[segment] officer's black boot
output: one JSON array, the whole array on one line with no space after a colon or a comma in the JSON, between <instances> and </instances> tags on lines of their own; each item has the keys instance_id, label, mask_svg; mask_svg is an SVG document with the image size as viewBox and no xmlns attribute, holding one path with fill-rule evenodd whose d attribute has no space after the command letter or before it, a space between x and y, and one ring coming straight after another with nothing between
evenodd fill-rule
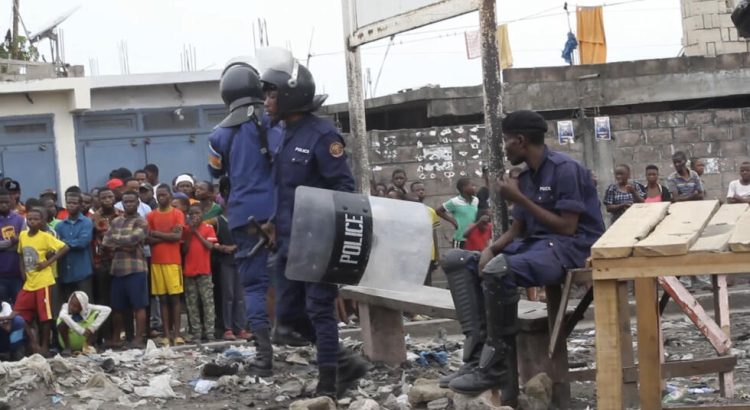
<instances>
[{"instance_id":1,"label":"officer's black boot","mask_svg":"<svg viewBox=\"0 0 750 410\"><path fill-rule=\"evenodd\" d=\"M277 323L273 332L273 344L280 345L286 345L296 347L308 346L311 341L299 332L295 330L293 326Z\"/></svg>"},{"instance_id":2,"label":"officer's black boot","mask_svg":"<svg viewBox=\"0 0 750 410\"><path fill-rule=\"evenodd\" d=\"M255 337L256 353L255 357L248 365L247 369L249 373L263 377L270 377L273 373L273 349L270 336L270 329L264 328L253 332Z\"/></svg>"},{"instance_id":3,"label":"officer's black boot","mask_svg":"<svg viewBox=\"0 0 750 410\"><path fill-rule=\"evenodd\" d=\"M504 259L501 255L492 260L484 270L484 290L487 319L487 339L482 350L478 368L474 372L458 377L451 381L449 387L456 392L469 395L475 395L490 389L500 389L502 394L502 405L516 406L519 391L515 336L518 330L518 292Z\"/></svg>"},{"instance_id":4,"label":"officer's black boot","mask_svg":"<svg viewBox=\"0 0 750 410\"><path fill-rule=\"evenodd\" d=\"M354 386L356 382L366 374L370 366L368 362L360 355L340 345L338 354L337 379L337 397L341 397L348 389Z\"/></svg>"},{"instance_id":5,"label":"officer's black boot","mask_svg":"<svg viewBox=\"0 0 750 410\"><path fill-rule=\"evenodd\" d=\"M453 249L444 254L441 263L447 278L458 319L461 325L462 331L466 337L463 348L463 357L464 365L456 372L442 377L439 381L440 388L448 388L451 381L459 376L470 373L478 366L480 355L486 334L485 312L481 284L476 268L478 261L477 253L457 249Z\"/></svg>"},{"instance_id":6,"label":"officer's black boot","mask_svg":"<svg viewBox=\"0 0 750 410\"><path fill-rule=\"evenodd\" d=\"M319 366L319 374L318 383L315 392L315 397L327 396L336 401L336 388L337 366Z\"/></svg>"}]
</instances>

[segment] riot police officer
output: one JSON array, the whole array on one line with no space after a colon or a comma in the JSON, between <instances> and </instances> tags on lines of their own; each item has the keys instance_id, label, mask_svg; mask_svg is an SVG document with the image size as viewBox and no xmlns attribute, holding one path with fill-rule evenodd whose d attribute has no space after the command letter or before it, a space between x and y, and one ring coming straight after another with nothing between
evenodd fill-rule
<instances>
[{"instance_id":1,"label":"riot police officer","mask_svg":"<svg viewBox=\"0 0 750 410\"><path fill-rule=\"evenodd\" d=\"M285 277L285 269L289 248L296 187L307 186L350 192L354 191L354 180L346 159L343 138L330 123L312 114L323 102L325 97L315 96L315 82L309 70L296 62L288 51L276 49L280 61L267 62L261 77L266 97L266 111L273 122L283 122L283 143L275 160L277 191L277 206L274 222L266 226L267 230L275 235L278 252L278 262L276 276L276 329L286 327L294 329L303 336L316 343L319 380L315 395L335 397L340 394L366 373L367 367L363 360L339 346L337 321L334 312L338 289L336 285L324 283L310 283L290 280Z\"/></svg>"},{"instance_id":2,"label":"riot police officer","mask_svg":"<svg viewBox=\"0 0 750 410\"><path fill-rule=\"evenodd\" d=\"M272 162L273 150L279 147L281 140L280 130L266 127L262 122L264 118L263 110L264 96L258 71L249 62L235 58L223 71L220 83L221 96L230 113L217 127L209 138L209 170L214 177L228 175L230 190L228 201L228 222L236 248L235 258L243 286L246 317L255 336L257 351L256 357L249 367L252 372L264 377L272 375L272 350L269 319L266 309L266 297L269 281L266 265L269 250L262 246L251 252L259 240L259 234L250 232L248 225L249 218L253 217L260 222L266 222L275 211L275 194L272 173Z\"/></svg>"}]
</instances>

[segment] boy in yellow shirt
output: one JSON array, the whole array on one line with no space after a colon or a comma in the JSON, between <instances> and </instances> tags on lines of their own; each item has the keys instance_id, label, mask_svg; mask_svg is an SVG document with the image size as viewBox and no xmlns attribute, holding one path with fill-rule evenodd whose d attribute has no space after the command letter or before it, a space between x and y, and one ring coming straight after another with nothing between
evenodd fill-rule
<instances>
[{"instance_id":1,"label":"boy in yellow shirt","mask_svg":"<svg viewBox=\"0 0 750 410\"><path fill-rule=\"evenodd\" d=\"M36 208L27 211L27 224L29 229L20 233L18 247L18 251L21 256L20 261L21 269L24 279L24 284L16 299L14 310L24 319L27 325L27 333L32 350L37 353L47 354L49 350L50 335L52 316L51 287L56 283L51 266L69 251L69 247L42 228L46 225L44 210ZM35 317L38 323L41 343L37 346L37 341L30 329L30 326Z\"/></svg>"}]
</instances>

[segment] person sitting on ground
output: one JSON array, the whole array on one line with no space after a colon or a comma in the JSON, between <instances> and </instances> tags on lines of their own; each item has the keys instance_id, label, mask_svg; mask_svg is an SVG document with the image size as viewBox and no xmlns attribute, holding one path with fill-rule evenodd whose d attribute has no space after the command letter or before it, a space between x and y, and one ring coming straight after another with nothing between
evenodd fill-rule
<instances>
[{"instance_id":1,"label":"person sitting on ground","mask_svg":"<svg viewBox=\"0 0 750 410\"><path fill-rule=\"evenodd\" d=\"M0 361L17 361L24 357L24 333L25 323L22 317L13 311L10 304L4 301L1 303L0 316Z\"/></svg>"},{"instance_id":2,"label":"person sitting on ground","mask_svg":"<svg viewBox=\"0 0 750 410\"><path fill-rule=\"evenodd\" d=\"M606 189L603 203L606 205L607 212L611 213L611 223L613 223L634 203L644 203L645 190L640 183L630 180L630 167L625 164L620 164L615 167L615 182Z\"/></svg>"},{"instance_id":3,"label":"person sitting on ground","mask_svg":"<svg viewBox=\"0 0 750 410\"><path fill-rule=\"evenodd\" d=\"M651 164L646 167L646 177L647 185L645 188L645 194L644 202L648 203L657 202L667 202L671 201L671 195L669 189L665 186L659 183L659 168L655 165Z\"/></svg>"},{"instance_id":4,"label":"person sitting on ground","mask_svg":"<svg viewBox=\"0 0 750 410\"><path fill-rule=\"evenodd\" d=\"M88 295L82 291L75 291L61 307L57 321L57 327L60 346L64 349L62 354L66 355L77 352L82 352L86 353L87 347L95 345L95 334L111 313L111 308L107 306L90 304Z\"/></svg>"},{"instance_id":5,"label":"person sitting on ground","mask_svg":"<svg viewBox=\"0 0 750 410\"><path fill-rule=\"evenodd\" d=\"M44 210L39 208L33 208L27 211L27 218L28 230L20 233L18 245L18 251L21 256L20 260L21 270L25 279L22 290L18 293L13 309L26 321L28 341L32 351L46 355L49 349L52 314L51 297L55 279L53 272L52 265L70 250L66 244L54 237L51 233L44 231L46 216ZM39 329L39 345L31 329L35 318Z\"/></svg>"},{"instance_id":6,"label":"person sitting on ground","mask_svg":"<svg viewBox=\"0 0 750 410\"><path fill-rule=\"evenodd\" d=\"M184 275L184 288L191 333L194 341L205 340L214 341L215 311L211 265L211 252L217 240L214 228L207 223L203 222L203 210L200 203L191 205L188 214L188 222L183 239L183 250L185 254ZM203 316L199 316L202 310ZM203 334L201 330L201 324L203 328Z\"/></svg>"},{"instance_id":7,"label":"person sitting on ground","mask_svg":"<svg viewBox=\"0 0 750 410\"><path fill-rule=\"evenodd\" d=\"M464 177L459 179L456 186L459 195L445 202L436 209L437 214L442 218L454 226L456 230L453 239L453 248L459 249L463 249L465 242L464 233L467 227L475 221L478 209L479 199L475 196L476 188L475 184L468 178Z\"/></svg>"},{"instance_id":8,"label":"person sitting on ground","mask_svg":"<svg viewBox=\"0 0 750 410\"><path fill-rule=\"evenodd\" d=\"M675 170L668 178L668 186L673 202L678 202L700 200L704 200L704 189L699 175L694 171L688 168L687 157L683 151L678 151L673 154L672 159Z\"/></svg>"},{"instance_id":9,"label":"person sitting on ground","mask_svg":"<svg viewBox=\"0 0 750 410\"><path fill-rule=\"evenodd\" d=\"M516 180L508 178L498 182L501 196L514 203L513 226L480 254L463 250L450 250L443 256L442 265L448 280L457 315L467 339L464 345L464 366L457 372L440 380L441 387L448 387L460 394L475 395L490 389L501 389L502 405L516 406L519 393L516 336L518 329L518 287L541 286L561 283L567 269L584 266L592 245L604 231L598 195L588 170L567 154L550 150L543 141L548 128L546 120L536 112L523 110L508 114L501 123L506 156L513 166L525 163L528 167Z\"/></svg>"},{"instance_id":10,"label":"person sitting on ground","mask_svg":"<svg viewBox=\"0 0 750 410\"><path fill-rule=\"evenodd\" d=\"M728 203L750 203L750 161L744 161L740 166L740 178L730 182L727 195L727 199Z\"/></svg>"}]
</instances>

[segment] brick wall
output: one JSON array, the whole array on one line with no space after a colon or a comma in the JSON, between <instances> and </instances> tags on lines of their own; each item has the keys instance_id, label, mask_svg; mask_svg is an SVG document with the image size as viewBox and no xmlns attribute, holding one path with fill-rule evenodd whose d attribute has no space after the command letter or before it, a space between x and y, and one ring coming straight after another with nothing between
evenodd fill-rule
<instances>
[{"instance_id":1,"label":"brick wall","mask_svg":"<svg viewBox=\"0 0 750 410\"><path fill-rule=\"evenodd\" d=\"M682 42L687 56L706 56L711 57L723 54L748 52L748 42L738 37L737 31L730 18L731 13L734 7L735 0L682 0L681 4L683 27L683 35Z\"/></svg>"}]
</instances>

